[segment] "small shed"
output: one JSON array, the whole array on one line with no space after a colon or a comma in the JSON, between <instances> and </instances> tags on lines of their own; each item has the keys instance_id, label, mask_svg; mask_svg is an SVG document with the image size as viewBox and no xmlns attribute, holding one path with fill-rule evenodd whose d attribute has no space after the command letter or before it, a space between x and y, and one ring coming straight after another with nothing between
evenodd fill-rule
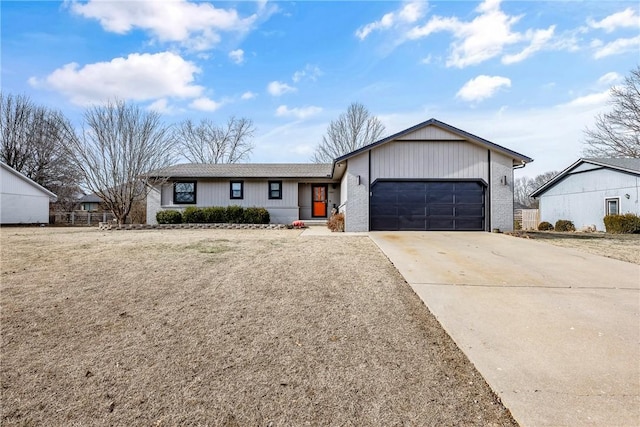
<instances>
[{"instance_id":1,"label":"small shed","mask_svg":"<svg viewBox=\"0 0 640 427\"><path fill-rule=\"evenodd\" d=\"M45 224L49 223L49 203L57 201L57 196L53 193L29 178L0 161L0 224Z\"/></svg>"}]
</instances>

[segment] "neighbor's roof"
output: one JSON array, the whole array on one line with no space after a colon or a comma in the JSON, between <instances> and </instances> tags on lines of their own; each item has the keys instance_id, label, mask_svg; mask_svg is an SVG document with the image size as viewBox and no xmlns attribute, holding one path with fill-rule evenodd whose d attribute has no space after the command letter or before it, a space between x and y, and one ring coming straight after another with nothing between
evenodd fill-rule
<instances>
[{"instance_id":1,"label":"neighbor's roof","mask_svg":"<svg viewBox=\"0 0 640 427\"><path fill-rule=\"evenodd\" d=\"M102 202L102 200L97 194L93 193L91 194L84 195L78 199L78 202L83 203L98 203Z\"/></svg>"},{"instance_id":2,"label":"neighbor's roof","mask_svg":"<svg viewBox=\"0 0 640 427\"><path fill-rule=\"evenodd\" d=\"M241 164L181 164L172 166L151 172L150 176L177 178L288 178L330 178L332 169L332 164L314 164L310 163L300 164L255 164L243 163Z\"/></svg>"},{"instance_id":3,"label":"neighbor's roof","mask_svg":"<svg viewBox=\"0 0 640 427\"><path fill-rule=\"evenodd\" d=\"M43 192L49 197L52 202L57 202L57 195L47 189L18 171L9 166L3 162L0 162L0 166L4 169L21 179L39 190Z\"/></svg>"},{"instance_id":4,"label":"neighbor's roof","mask_svg":"<svg viewBox=\"0 0 640 427\"><path fill-rule=\"evenodd\" d=\"M352 152L346 154L336 159L334 164L342 161L378 146L389 142L428 126L434 126L459 136L462 138L486 147L503 153L513 157L513 159L521 161L524 164L532 162L533 159L487 140L432 118L419 124L370 144Z\"/></svg>"},{"instance_id":5,"label":"neighbor's roof","mask_svg":"<svg viewBox=\"0 0 640 427\"><path fill-rule=\"evenodd\" d=\"M633 174L640 175L640 159L628 158L582 158L577 161L561 172L552 179L533 192L530 196L533 197L538 197L558 183L568 175L573 170L583 163L591 164L595 166L600 166L596 170L605 168Z\"/></svg>"}]
</instances>

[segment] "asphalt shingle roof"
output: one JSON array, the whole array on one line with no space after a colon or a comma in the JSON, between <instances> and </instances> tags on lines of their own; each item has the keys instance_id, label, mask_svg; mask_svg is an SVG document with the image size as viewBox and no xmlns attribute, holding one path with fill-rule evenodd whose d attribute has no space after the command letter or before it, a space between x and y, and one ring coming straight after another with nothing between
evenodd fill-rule
<instances>
[{"instance_id":1,"label":"asphalt shingle roof","mask_svg":"<svg viewBox=\"0 0 640 427\"><path fill-rule=\"evenodd\" d=\"M586 161L591 161L616 168L624 169L634 171L640 172L640 159L634 158L585 158Z\"/></svg>"},{"instance_id":2,"label":"asphalt shingle roof","mask_svg":"<svg viewBox=\"0 0 640 427\"><path fill-rule=\"evenodd\" d=\"M300 164L246 164L181 164L154 171L148 175L152 176L178 178L327 178L331 176L332 170L332 164L314 164L310 163Z\"/></svg>"},{"instance_id":3,"label":"asphalt shingle roof","mask_svg":"<svg viewBox=\"0 0 640 427\"><path fill-rule=\"evenodd\" d=\"M579 165L583 163L589 163L598 166L607 168L607 167L629 173L635 174L640 173L640 159L628 158L582 158L564 170L530 194L531 197L538 197L561 181L574 169Z\"/></svg>"}]
</instances>

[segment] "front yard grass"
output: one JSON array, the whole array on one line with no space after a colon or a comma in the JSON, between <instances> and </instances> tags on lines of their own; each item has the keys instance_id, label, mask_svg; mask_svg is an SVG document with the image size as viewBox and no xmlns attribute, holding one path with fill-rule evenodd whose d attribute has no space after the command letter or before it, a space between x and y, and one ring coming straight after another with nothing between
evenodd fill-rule
<instances>
[{"instance_id":1,"label":"front yard grass","mask_svg":"<svg viewBox=\"0 0 640 427\"><path fill-rule=\"evenodd\" d=\"M467 359L376 246L367 237L301 237L297 230L172 230L99 232L95 229L5 228L0 230L2 256L0 298L1 357L0 381L2 425L204 425L243 426L343 425L516 425L512 418Z\"/></svg>"}]
</instances>

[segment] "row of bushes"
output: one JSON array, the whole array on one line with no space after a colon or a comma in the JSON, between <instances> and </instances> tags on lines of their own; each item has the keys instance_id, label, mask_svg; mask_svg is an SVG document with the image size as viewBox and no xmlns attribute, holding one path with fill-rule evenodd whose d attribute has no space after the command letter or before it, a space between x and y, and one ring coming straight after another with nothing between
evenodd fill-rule
<instances>
[{"instance_id":1,"label":"row of bushes","mask_svg":"<svg viewBox=\"0 0 640 427\"><path fill-rule=\"evenodd\" d=\"M557 220L554 227L554 225L546 221L541 222L538 226L538 231L552 231L554 230L559 232L563 232L576 231L576 229L572 221L566 220Z\"/></svg>"},{"instance_id":2,"label":"row of bushes","mask_svg":"<svg viewBox=\"0 0 640 427\"><path fill-rule=\"evenodd\" d=\"M604 217L604 224L607 233L618 234L629 234L640 233L640 216L630 213L622 215L608 215ZM541 222L538 226L538 230L543 231L576 231L574 224L570 221L566 220L558 220L554 225L545 221Z\"/></svg>"},{"instance_id":3,"label":"row of bushes","mask_svg":"<svg viewBox=\"0 0 640 427\"><path fill-rule=\"evenodd\" d=\"M630 213L622 215L608 215L604 217L605 228L607 233L618 234L631 234L640 233L640 216Z\"/></svg>"},{"instance_id":4,"label":"row of bushes","mask_svg":"<svg viewBox=\"0 0 640 427\"><path fill-rule=\"evenodd\" d=\"M166 210L157 212L156 217L158 224L200 223L222 223L245 224L270 224L270 214L265 208L253 207L244 208L240 206L229 206L227 207L208 207L204 208L192 207L188 207L182 212L174 210Z\"/></svg>"}]
</instances>

